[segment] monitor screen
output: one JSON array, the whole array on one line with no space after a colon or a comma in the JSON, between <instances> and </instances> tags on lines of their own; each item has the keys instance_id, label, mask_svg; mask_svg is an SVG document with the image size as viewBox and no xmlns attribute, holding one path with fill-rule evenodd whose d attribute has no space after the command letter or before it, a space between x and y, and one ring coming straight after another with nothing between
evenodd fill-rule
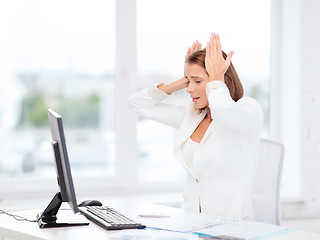
<instances>
[{"instance_id":1,"label":"monitor screen","mask_svg":"<svg viewBox=\"0 0 320 240\"><path fill-rule=\"evenodd\" d=\"M66 144L61 116L57 113L51 109L48 109L48 116L51 133L52 139L52 144L54 152L55 161L57 173L58 183L60 187L62 200L64 202L68 202L71 208L75 212L79 211L77 204L76 196L72 177L71 173Z\"/></svg>"}]
</instances>

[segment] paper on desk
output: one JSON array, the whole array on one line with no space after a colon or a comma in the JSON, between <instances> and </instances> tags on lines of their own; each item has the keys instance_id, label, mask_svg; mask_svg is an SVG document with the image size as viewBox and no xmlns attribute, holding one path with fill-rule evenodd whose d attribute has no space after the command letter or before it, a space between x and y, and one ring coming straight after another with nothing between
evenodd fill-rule
<instances>
[{"instance_id":1,"label":"paper on desk","mask_svg":"<svg viewBox=\"0 0 320 240\"><path fill-rule=\"evenodd\" d=\"M118 232L114 234L107 239L112 240L163 240L199 240L199 239L198 235L193 234L189 234L177 232L168 231L160 230L144 229L141 229L137 230L123 230Z\"/></svg>"},{"instance_id":2,"label":"paper on desk","mask_svg":"<svg viewBox=\"0 0 320 240\"><path fill-rule=\"evenodd\" d=\"M191 232L203 229L208 228L225 223L231 222L231 219L223 219L216 217L206 216L202 215L190 214L183 213L165 218L140 218L139 221L147 226L147 227L152 228L163 229L172 231L187 232Z\"/></svg>"},{"instance_id":3,"label":"paper on desk","mask_svg":"<svg viewBox=\"0 0 320 240\"><path fill-rule=\"evenodd\" d=\"M216 227L202 229L196 232L204 234L212 235L213 236L224 235L231 236L248 239L250 240L257 239L272 234L279 233L280 236L282 231L284 231L288 229L289 228L269 224L257 222L245 221L237 221L233 222L228 223L215 226Z\"/></svg>"}]
</instances>

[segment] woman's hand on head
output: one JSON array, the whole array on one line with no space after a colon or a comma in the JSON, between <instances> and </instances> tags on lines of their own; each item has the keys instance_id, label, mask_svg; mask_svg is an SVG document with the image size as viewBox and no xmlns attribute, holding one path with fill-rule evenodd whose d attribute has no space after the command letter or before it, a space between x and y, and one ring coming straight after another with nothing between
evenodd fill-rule
<instances>
[{"instance_id":1,"label":"woman's hand on head","mask_svg":"<svg viewBox=\"0 0 320 240\"><path fill-rule=\"evenodd\" d=\"M185 56L185 60L187 60L189 56L193 54L195 52L201 50L202 45L201 44L197 39L196 42L194 42L192 46L188 48L188 49Z\"/></svg>"},{"instance_id":2,"label":"woman's hand on head","mask_svg":"<svg viewBox=\"0 0 320 240\"><path fill-rule=\"evenodd\" d=\"M224 75L229 67L231 62L231 58L234 53L234 51L229 52L226 59L224 59L221 48L221 45L220 38L218 34L213 33L210 38L210 41L207 43L206 50L205 64L206 70L209 75L209 81L220 80L220 81L224 81Z\"/></svg>"}]
</instances>

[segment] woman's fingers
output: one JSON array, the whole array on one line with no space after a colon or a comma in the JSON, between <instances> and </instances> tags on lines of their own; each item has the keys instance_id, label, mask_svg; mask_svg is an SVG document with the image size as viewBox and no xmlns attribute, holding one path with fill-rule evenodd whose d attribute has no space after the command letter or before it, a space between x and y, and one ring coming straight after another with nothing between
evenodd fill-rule
<instances>
[{"instance_id":1,"label":"woman's fingers","mask_svg":"<svg viewBox=\"0 0 320 240\"><path fill-rule=\"evenodd\" d=\"M201 45L197 39L196 42L194 42L193 46L191 54L192 53L193 53L201 49Z\"/></svg>"},{"instance_id":2,"label":"woman's fingers","mask_svg":"<svg viewBox=\"0 0 320 240\"><path fill-rule=\"evenodd\" d=\"M215 52L219 52L217 53L221 52L221 46L219 34L213 33L212 34L210 38L211 47L211 51L212 53Z\"/></svg>"},{"instance_id":3,"label":"woman's fingers","mask_svg":"<svg viewBox=\"0 0 320 240\"><path fill-rule=\"evenodd\" d=\"M229 52L229 53L226 58L227 59L224 59L221 48L221 43L219 34L213 33L210 37L210 39L207 44L205 64L207 72L209 75L209 81L218 80L222 80L224 79L224 75L230 65L232 56L234 53L234 51Z\"/></svg>"},{"instance_id":4,"label":"woman's fingers","mask_svg":"<svg viewBox=\"0 0 320 240\"><path fill-rule=\"evenodd\" d=\"M196 40L195 45L195 50L197 50L199 44L198 40Z\"/></svg>"},{"instance_id":5,"label":"woman's fingers","mask_svg":"<svg viewBox=\"0 0 320 240\"><path fill-rule=\"evenodd\" d=\"M195 53L194 52L197 46L196 43L193 43L191 49L191 53Z\"/></svg>"},{"instance_id":6,"label":"woman's fingers","mask_svg":"<svg viewBox=\"0 0 320 240\"><path fill-rule=\"evenodd\" d=\"M212 34L209 41L210 53L210 55L214 54L215 50L216 52L215 41L215 35L217 34L213 33Z\"/></svg>"},{"instance_id":7,"label":"woman's fingers","mask_svg":"<svg viewBox=\"0 0 320 240\"><path fill-rule=\"evenodd\" d=\"M216 56L222 56L222 54L221 43L219 34L213 32L210 38L209 44L208 43L207 47L209 46L210 50L211 51L209 51L211 55L215 53L219 54ZM231 60L232 54L233 56L234 51L231 51L228 55ZM229 55L230 53L230 57ZM228 61L229 63L229 60Z\"/></svg>"},{"instance_id":8,"label":"woman's fingers","mask_svg":"<svg viewBox=\"0 0 320 240\"><path fill-rule=\"evenodd\" d=\"M189 47L186 53L185 58L186 59L192 54L197 51L201 50L202 46L200 42L197 40L191 45L193 46Z\"/></svg>"},{"instance_id":9,"label":"woman's fingers","mask_svg":"<svg viewBox=\"0 0 320 240\"><path fill-rule=\"evenodd\" d=\"M206 56L209 57L211 56L211 41L209 41L207 42L206 51Z\"/></svg>"},{"instance_id":10,"label":"woman's fingers","mask_svg":"<svg viewBox=\"0 0 320 240\"><path fill-rule=\"evenodd\" d=\"M215 48L217 49L214 49L218 52L221 52L221 45L220 38L219 34L215 34L214 40L215 42Z\"/></svg>"},{"instance_id":11,"label":"woman's fingers","mask_svg":"<svg viewBox=\"0 0 320 240\"><path fill-rule=\"evenodd\" d=\"M201 46L201 42L200 44L198 40L196 40L196 47L195 51L197 51L201 50L202 44Z\"/></svg>"},{"instance_id":12,"label":"woman's fingers","mask_svg":"<svg viewBox=\"0 0 320 240\"><path fill-rule=\"evenodd\" d=\"M230 65L231 59L235 51L233 50L229 52L226 59L227 64Z\"/></svg>"}]
</instances>

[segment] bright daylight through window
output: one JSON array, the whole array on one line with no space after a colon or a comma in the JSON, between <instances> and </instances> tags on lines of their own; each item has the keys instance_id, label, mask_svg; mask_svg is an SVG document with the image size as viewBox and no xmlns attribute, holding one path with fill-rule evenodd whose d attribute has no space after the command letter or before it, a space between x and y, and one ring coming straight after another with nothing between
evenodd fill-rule
<instances>
[{"instance_id":1,"label":"bright daylight through window","mask_svg":"<svg viewBox=\"0 0 320 240\"><path fill-rule=\"evenodd\" d=\"M0 178L25 178L54 176L55 172L52 149L50 143L50 131L48 125L47 108L53 108L62 115L66 129L66 135L70 159L75 175L114 175L114 142L115 136L113 119L114 105L114 37L115 19L114 2L98 0L90 1L39 1L35 0L25 1L14 0L1 2L0 57L0 129L1 133L0 156Z\"/></svg>"}]
</instances>

